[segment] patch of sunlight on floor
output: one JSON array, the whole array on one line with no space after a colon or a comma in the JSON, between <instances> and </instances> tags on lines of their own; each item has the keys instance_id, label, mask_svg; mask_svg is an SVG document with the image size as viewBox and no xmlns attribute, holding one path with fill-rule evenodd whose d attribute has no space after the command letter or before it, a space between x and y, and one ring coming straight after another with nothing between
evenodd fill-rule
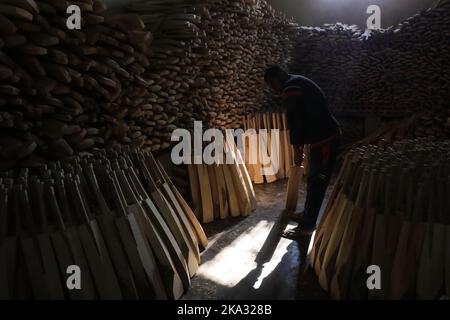
<instances>
[{"instance_id":1,"label":"patch of sunlight on floor","mask_svg":"<svg viewBox=\"0 0 450 320\"><path fill-rule=\"evenodd\" d=\"M273 255L271 260L263 265L263 269L260 276L253 286L254 289L259 289L265 278L271 274L279 264L284 256L288 250L287 248L292 241L284 238L281 238L281 239Z\"/></svg>"},{"instance_id":2,"label":"patch of sunlight on floor","mask_svg":"<svg viewBox=\"0 0 450 320\"><path fill-rule=\"evenodd\" d=\"M274 222L260 221L257 225L244 234L235 239L231 244L226 247L211 260L204 263L200 267L197 275L208 279L224 286L233 287L250 273L257 265L255 261L256 256L265 242ZM275 268L281 258L286 251L289 241L286 243L283 242L283 248L282 252L276 252L277 261L274 267L271 260L268 264L268 269Z\"/></svg>"}]
</instances>

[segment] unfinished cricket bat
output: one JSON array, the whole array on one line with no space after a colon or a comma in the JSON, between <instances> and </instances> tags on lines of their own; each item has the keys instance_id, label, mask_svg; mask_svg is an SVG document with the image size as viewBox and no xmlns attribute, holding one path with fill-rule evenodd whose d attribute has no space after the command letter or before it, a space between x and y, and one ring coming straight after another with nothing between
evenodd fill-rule
<instances>
[{"instance_id":1,"label":"unfinished cricket bat","mask_svg":"<svg viewBox=\"0 0 450 320\"><path fill-rule=\"evenodd\" d=\"M273 128L275 128L279 130L278 140L276 144L276 154L278 157L278 169L277 178L279 179L283 179L286 177L285 172L284 156L285 148L285 139L283 131L281 128L280 114L278 113L273 113L272 116L272 120Z\"/></svg>"},{"instance_id":2,"label":"unfinished cricket bat","mask_svg":"<svg viewBox=\"0 0 450 320\"><path fill-rule=\"evenodd\" d=\"M261 160L262 160L262 166L264 171L264 175L267 182L270 183L274 182L277 180L269 154L268 133L267 127L265 127L266 129L266 134L262 134L262 132L260 132L259 138L259 144L260 148L259 148ZM264 117L259 114L257 116L258 125L258 129L262 129L261 124L261 117L263 117L263 121L264 121Z\"/></svg>"},{"instance_id":3,"label":"unfinished cricket bat","mask_svg":"<svg viewBox=\"0 0 450 320\"><path fill-rule=\"evenodd\" d=\"M235 149L238 150L233 143L226 143L225 151L226 155L227 153L231 158L234 163L229 165L229 169L231 170L231 176L233 181L234 187L237 193L237 198L239 202L239 206L242 216L248 216L251 211L251 205L249 196L248 191L245 184L244 178L240 170L236 154ZM227 138L227 142L229 141Z\"/></svg>"},{"instance_id":4,"label":"unfinished cricket bat","mask_svg":"<svg viewBox=\"0 0 450 320\"><path fill-rule=\"evenodd\" d=\"M188 166L187 164L188 171L190 188L194 213L198 220L201 220L202 210L200 192L200 188L199 179L197 173L196 166L193 164L189 164Z\"/></svg>"},{"instance_id":5,"label":"unfinished cricket bat","mask_svg":"<svg viewBox=\"0 0 450 320\"><path fill-rule=\"evenodd\" d=\"M293 212L296 210L297 206L299 191L300 183L302 179L303 172L303 168L299 166L292 166L290 170L291 170L291 173L289 177L287 190L286 203L286 209Z\"/></svg>"},{"instance_id":6,"label":"unfinished cricket bat","mask_svg":"<svg viewBox=\"0 0 450 320\"><path fill-rule=\"evenodd\" d=\"M208 172L204 164L195 165L197 171L200 188L200 193L202 208L202 217L201 221L204 223L208 223L214 221L213 205L213 201L211 192L211 188L210 181L208 176Z\"/></svg>"},{"instance_id":7,"label":"unfinished cricket bat","mask_svg":"<svg viewBox=\"0 0 450 320\"><path fill-rule=\"evenodd\" d=\"M225 164L220 166L223 171L223 173L225 180L224 180L226 185L227 191L229 208L231 217L235 217L240 216L239 203L237 196L236 191L233 180L230 165Z\"/></svg>"},{"instance_id":8,"label":"unfinished cricket bat","mask_svg":"<svg viewBox=\"0 0 450 320\"><path fill-rule=\"evenodd\" d=\"M254 173L253 180L255 184L264 184L263 167L261 163L261 153L260 149L261 147L260 142L260 138L256 124L256 119L252 119L252 125L254 129L255 127L256 133L256 138L255 136L256 142L256 152L257 150L256 159L256 163L254 166ZM253 150L253 148L250 149Z\"/></svg>"},{"instance_id":9,"label":"unfinished cricket bat","mask_svg":"<svg viewBox=\"0 0 450 320\"><path fill-rule=\"evenodd\" d=\"M220 219L225 219L228 217L229 213L228 197L227 192L226 183L223 168L222 170L223 165L212 165L213 169L214 169L217 181L218 194L219 208L219 213Z\"/></svg>"}]
</instances>

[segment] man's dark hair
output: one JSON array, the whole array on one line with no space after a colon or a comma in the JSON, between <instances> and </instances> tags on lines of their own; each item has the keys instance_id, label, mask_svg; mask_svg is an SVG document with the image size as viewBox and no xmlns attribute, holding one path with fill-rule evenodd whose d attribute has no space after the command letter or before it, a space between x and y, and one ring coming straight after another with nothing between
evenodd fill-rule
<instances>
[{"instance_id":1,"label":"man's dark hair","mask_svg":"<svg viewBox=\"0 0 450 320\"><path fill-rule=\"evenodd\" d=\"M287 75L287 72L277 65L276 65L269 67L265 72L264 79L266 83L269 79L280 78L281 78Z\"/></svg>"}]
</instances>

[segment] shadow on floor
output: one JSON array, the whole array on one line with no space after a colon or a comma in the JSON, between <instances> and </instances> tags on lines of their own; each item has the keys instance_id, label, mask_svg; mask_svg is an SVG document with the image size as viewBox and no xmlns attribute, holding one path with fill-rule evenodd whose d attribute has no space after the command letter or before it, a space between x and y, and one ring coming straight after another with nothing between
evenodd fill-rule
<instances>
[{"instance_id":1,"label":"shadow on floor","mask_svg":"<svg viewBox=\"0 0 450 320\"><path fill-rule=\"evenodd\" d=\"M308 268L307 255L310 237L306 237L297 241L292 241L279 237L288 224L284 213L286 181L278 181L271 184L260 185L255 187L258 198L259 208L249 217L214 222L205 226L205 230L212 243L202 255L202 263L197 276L192 279L192 287L183 299L249 299L254 300L261 299L276 300L311 299L327 299L327 294L320 288L314 273ZM299 192L299 208L304 200L305 189L303 185ZM240 253L237 258L233 255Z\"/></svg>"}]
</instances>

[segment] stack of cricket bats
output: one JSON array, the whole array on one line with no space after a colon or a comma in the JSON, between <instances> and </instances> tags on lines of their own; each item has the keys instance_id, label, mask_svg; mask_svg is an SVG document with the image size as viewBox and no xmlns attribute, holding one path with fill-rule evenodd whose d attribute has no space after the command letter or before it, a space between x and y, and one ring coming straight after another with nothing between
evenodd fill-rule
<instances>
[{"instance_id":1,"label":"stack of cricket bats","mask_svg":"<svg viewBox=\"0 0 450 320\"><path fill-rule=\"evenodd\" d=\"M427 111L416 113L409 117L400 121L382 126L363 139L349 146L349 149L362 145L373 144L389 144L394 141L406 139L414 139L425 138L438 141L445 139L450 139L450 105L448 105L447 110L443 110L440 112Z\"/></svg>"},{"instance_id":2,"label":"stack of cricket bats","mask_svg":"<svg viewBox=\"0 0 450 320\"><path fill-rule=\"evenodd\" d=\"M250 176L255 184L271 183L281 179L289 177L290 171L294 163L294 154L293 147L290 143L289 132L285 113L271 113L268 112L245 116L243 121L245 132L243 144L245 160ZM303 174L307 174L308 162L308 148L306 146L303 166L305 169Z\"/></svg>"},{"instance_id":3,"label":"stack of cricket bats","mask_svg":"<svg viewBox=\"0 0 450 320\"><path fill-rule=\"evenodd\" d=\"M332 297L338 299L436 299L445 294L450 295L450 215L448 210L450 203L450 141L432 142L420 140L404 140L387 147L371 145L356 148L348 153L327 206L325 215L316 233L311 254L311 264L319 278L320 285L331 293ZM373 270L374 266L380 273L369 280L368 270Z\"/></svg>"},{"instance_id":4,"label":"stack of cricket bats","mask_svg":"<svg viewBox=\"0 0 450 320\"><path fill-rule=\"evenodd\" d=\"M266 1L258 1L258 5L240 1L202 0L148 0L124 5L130 14L112 15L100 0L1 0L0 5L0 126L2 133L0 140L0 170L22 167L36 166L47 161L66 159L83 152L112 145L138 146L154 152L169 149L171 142L171 133L177 128L190 128L194 120L201 120L211 126L222 128L240 127L243 115L271 103L271 96L266 94L261 79L265 68L269 65L289 61L293 44L290 39L294 25L284 16L275 12ZM75 21L66 11L71 4L81 8L81 29L69 29L66 23Z\"/></svg>"},{"instance_id":5,"label":"stack of cricket bats","mask_svg":"<svg viewBox=\"0 0 450 320\"><path fill-rule=\"evenodd\" d=\"M344 115L354 115L359 117L363 114L399 117L426 110L438 110L447 107L450 96L448 85L450 78L450 69L448 64L450 52L446 36L450 30L450 0L441 0L428 3L429 9L424 6L422 10L396 24L380 30L361 30L355 25L348 26L341 23L329 24L319 27L299 27L291 68L292 72L310 77L320 84L335 112ZM432 94L430 90L418 91L418 88L431 88L440 94ZM423 48L427 48L428 53L426 57L422 53ZM408 74L408 82L404 81L403 74ZM384 89L389 87L389 93Z\"/></svg>"},{"instance_id":6,"label":"stack of cricket bats","mask_svg":"<svg viewBox=\"0 0 450 320\"><path fill-rule=\"evenodd\" d=\"M193 207L197 217L203 223L208 223L218 219L225 219L229 217L248 216L256 209L257 203L254 188L240 151L233 142L226 142L224 148L225 157L229 156L233 163L227 163L223 162L209 165L203 164L189 164L188 168L190 187L192 197Z\"/></svg>"},{"instance_id":7,"label":"stack of cricket bats","mask_svg":"<svg viewBox=\"0 0 450 320\"><path fill-rule=\"evenodd\" d=\"M56 163L32 172L23 169L19 174L8 172L2 174L0 180L0 299L63 299L80 300L103 299L178 299L189 288L191 277L196 273L200 260L199 247L206 247L207 239L196 217L174 186L159 162L149 153L120 150L109 154L101 153L89 158L77 158L69 163Z\"/></svg>"}]
</instances>

